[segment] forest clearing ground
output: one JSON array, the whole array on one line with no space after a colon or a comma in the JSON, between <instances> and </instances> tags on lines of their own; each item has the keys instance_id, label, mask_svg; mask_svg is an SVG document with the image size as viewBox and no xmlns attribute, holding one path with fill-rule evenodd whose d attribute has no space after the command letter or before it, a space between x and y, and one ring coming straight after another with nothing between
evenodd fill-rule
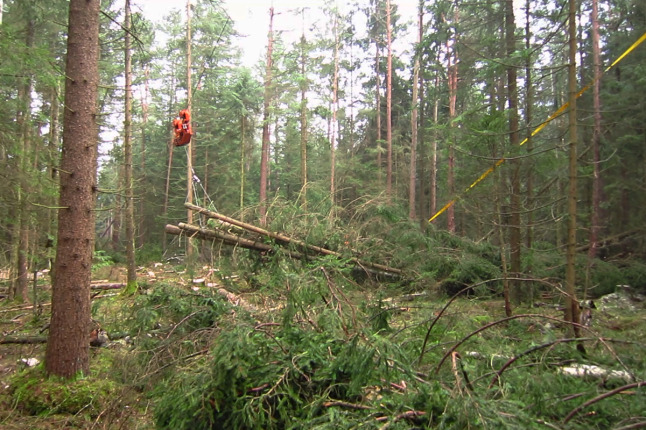
<instances>
[{"instance_id":1,"label":"forest clearing ground","mask_svg":"<svg viewBox=\"0 0 646 430\"><path fill-rule=\"evenodd\" d=\"M115 337L105 348L91 348L92 375L83 379L97 390L96 403L81 407L79 411L48 414L44 411L34 415L27 410L24 399L17 399L12 381L27 365L23 360L44 358L45 344L0 344L0 428L9 430L74 428L91 429L155 429L153 390L170 366L180 372L187 372L217 345L221 330L242 324L242 313L250 314L256 325L252 330L273 338L283 316L288 296L295 293L296 285L288 283L283 288L255 288L246 280L233 275L225 276L208 266L201 266L191 276L180 267L158 263L138 270L140 290L135 296L124 296L113 290L99 291L93 303L93 320ZM545 304L539 307L515 309L515 314L540 314L549 319L522 318L485 330L458 347L463 377L458 373L454 357L436 369L443 354L471 333L505 317L503 300L498 297L479 299L464 297L455 301L444 311L433 330L424 360L416 370L430 380L436 378L452 399L461 399L467 409L470 401L462 393L470 384L478 384L481 393L493 374L510 358L536 345L566 336L565 329L553 321L563 317L557 305ZM377 285L365 286L328 283L319 293L328 298L299 309L292 322L303 328L321 327L321 315L328 309L338 314L348 343L353 341L355 327L373 327L386 340L402 350L411 348L427 335L428 324L438 316L449 298L437 293L403 293L398 289ZM622 342L611 344L614 351L641 381L645 376L646 313L643 302L636 302L632 309L605 307L594 313L591 337L617 338ZM223 302L217 323L191 326L201 305L194 308L178 308L176 319L168 319L168 314L156 313L149 333L139 332L142 341L128 344L119 330L128 321L134 321L127 309L156 312L162 307L185 306L175 300L174 293L200 300L218 296ZM41 313L12 304L0 303L0 325L3 337L41 336L48 321L48 307L43 305ZM529 378L536 378L543 372L550 374L553 366L576 362L576 355L546 349L532 358L528 364L536 368ZM364 387L362 399L337 403L340 409L351 407L371 408L387 392L372 383ZM590 357L579 361L601 364L610 368L620 367L600 340L586 342ZM125 272L121 267L106 267L94 276L102 281L119 282L124 280ZM40 378L31 390L45 402L52 400L42 373L29 369L33 376ZM414 380L392 381L391 390L411 391ZM578 385L579 390L586 386L590 396L603 388L606 382L589 381L589 386ZM521 366L507 371L501 378L513 384L519 376ZM47 303L49 295L49 287L39 287L39 303ZM143 297L149 299L147 309L134 309L136 300ZM136 357L147 349L149 359L144 365ZM368 346L372 340L359 334L359 345ZM173 344L163 344L170 336L177 337ZM145 343L146 339L159 339L161 344ZM264 389L259 380L253 389ZM154 298L163 291L172 295L159 295L160 302ZM633 400L644 396L634 391ZM502 396L511 396L505 387ZM568 410L577 405L570 401ZM330 409L335 402L326 402Z\"/></svg>"}]
</instances>

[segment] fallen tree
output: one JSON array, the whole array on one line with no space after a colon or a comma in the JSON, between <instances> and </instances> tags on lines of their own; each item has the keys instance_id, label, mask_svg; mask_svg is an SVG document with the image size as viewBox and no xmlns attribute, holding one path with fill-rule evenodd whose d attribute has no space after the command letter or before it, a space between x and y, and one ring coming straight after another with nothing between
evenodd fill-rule
<instances>
[{"instance_id":1,"label":"fallen tree","mask_svg":"<svg viewBox=\"0 0 646 430\"><path fill-rule=\"evenodd\" d=\"M338 252L329 249L306 243L300 240L292 238L280 233L272 232L256 226L226 216L189 203L185 203L186 207L211 219L217 220L222 229L217 228L208 228L182 223L175 225L166 225L165 230L168 234L179 235L183 234L205 240L219 241L228 245L237 246L261 252L272 253L275 245L285 248L285 252L292 258L303 259L313 256L333 256L339 258L346 257ZM403 273L401 269L391 267L381 264L363 261L356 257L350 257L350 262L369 274L382 275L393 277L402 277ZM233 226L243 232L247 232L253 234L250 238L231 232ZM226 227L227 231L223 231Z\"/></svg>"}]
</instances>

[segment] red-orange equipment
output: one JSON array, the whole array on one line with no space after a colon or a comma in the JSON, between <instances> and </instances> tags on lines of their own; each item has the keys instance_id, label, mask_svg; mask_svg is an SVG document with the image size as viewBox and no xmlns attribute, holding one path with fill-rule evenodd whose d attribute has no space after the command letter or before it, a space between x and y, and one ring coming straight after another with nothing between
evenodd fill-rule
<instances>
[{"instance_id":1,"label":"red-orange equipment","mask_svg":"<svg viewBox=\"0 0 646 430\"><path fill-rule=\"evenodd\" d=\"M179 112L179 117L173 120L173 125L175 133L174 146L184 146L190 143L193 134L190 122L190 112L186 109L184 109Z\"/></svg>"}]
</instances>

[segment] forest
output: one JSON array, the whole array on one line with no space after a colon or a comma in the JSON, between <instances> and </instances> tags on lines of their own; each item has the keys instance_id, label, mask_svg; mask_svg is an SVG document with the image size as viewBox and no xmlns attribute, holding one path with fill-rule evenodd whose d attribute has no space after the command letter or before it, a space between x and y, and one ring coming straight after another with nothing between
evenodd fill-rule
<instances>
[{"instance_id":1,"label":"forest","mask_svg":"<svg viewBox=\"0 0 646 430\"><path fill-rule=\"evenodd\" d=\"M0 0L0 90L4 99L0 129L0 367L0 428L167 429L484 429L488 428L629 429L646 427L646 173L646 5L642 0L379 0L265 2L263 41L250 37L250 23L237 17L230 0L178 0L159 20L151 18L144 0Z\"/></svg>"}]
</instances>

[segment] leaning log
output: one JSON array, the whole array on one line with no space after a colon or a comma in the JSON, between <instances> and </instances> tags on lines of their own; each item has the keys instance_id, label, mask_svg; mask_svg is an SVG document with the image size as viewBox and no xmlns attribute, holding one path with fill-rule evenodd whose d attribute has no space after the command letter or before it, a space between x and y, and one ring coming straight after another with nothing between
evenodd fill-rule
<instances>
[{"instance_id":1,"label":"leaning log","mask_svg":"<svg viewBox=\"0 0 646 430\"><path fill-rule=\"evenodd\" d=\"M189 203L185 203L185 207L209 217L237 226L254 233L271 239L282 245L293 245L305 253L309 251L321 255L329 255L342 258L342 254L328 249L306 243L279 233L272 232L253 225L242 222L226 216ZM350 260L361 267L398 275L402 275L402 270L375 263L362 261L355 257Z\"/></svg>"}]
</instances>

